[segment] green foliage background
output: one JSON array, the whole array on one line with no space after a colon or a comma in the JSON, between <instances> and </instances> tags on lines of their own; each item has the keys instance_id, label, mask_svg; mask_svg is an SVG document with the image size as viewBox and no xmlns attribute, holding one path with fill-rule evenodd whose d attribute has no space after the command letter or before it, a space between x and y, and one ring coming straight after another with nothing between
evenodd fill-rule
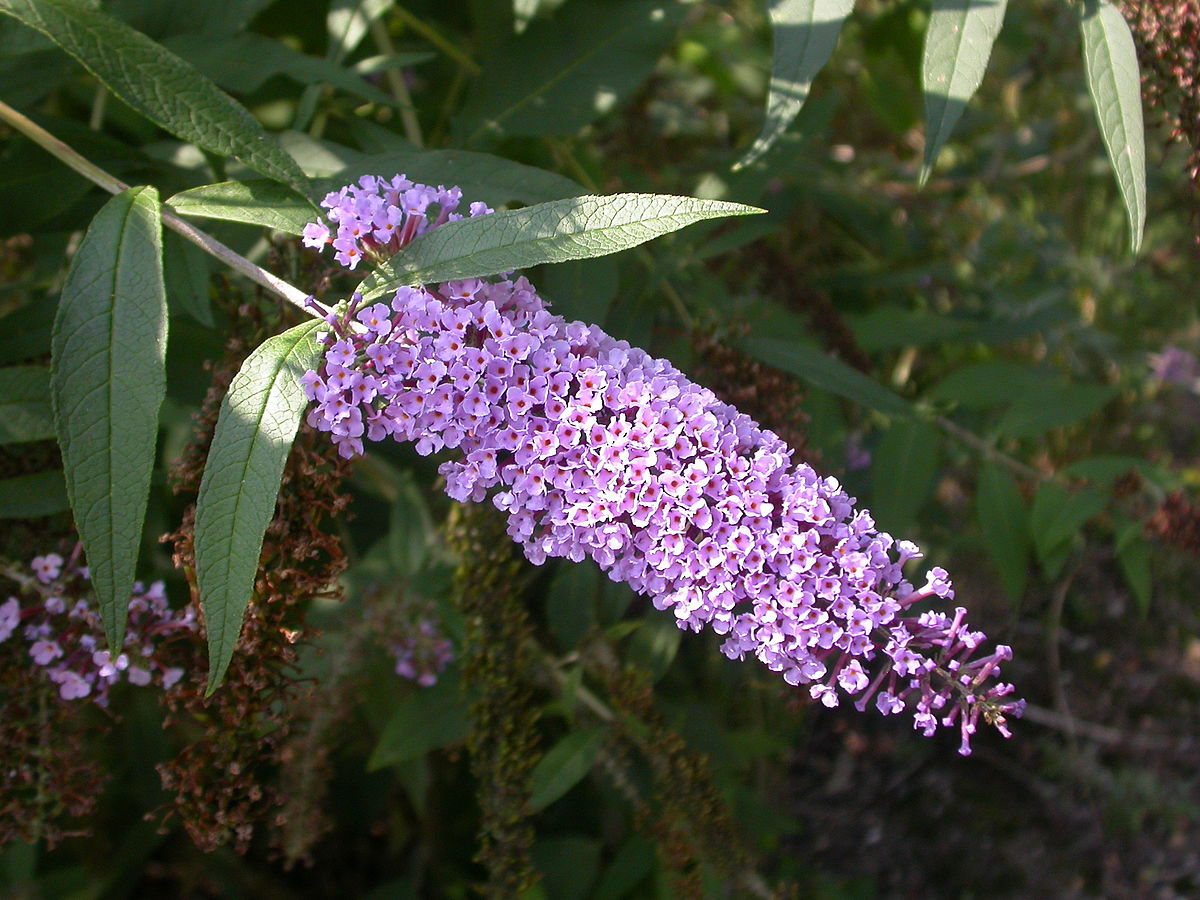
<instances>
[{"instance_id":1,"label":"green foliage background","mask_svg":"<svg viewBox=\"0 0 1200 900\"><path fill-rule=\"evenodd\" d=\"M389 443L345 473L304 437L287 459L299 406L275 426L253 497L265 526L206 539L204 511L178 569L158 538L186 526L194 493L237 491L253 454L221 450L207 489L198 480L222 394L245 356L300 317L169 230L145 296L165 300L169 323L142 323L169 344L141 347L167 385L133 384L108 466L145 456L140 482L114 496L133 535L114 551L110 612L132 577L166 579L177 606L189 601L208 551L243 569L255 592L225 586L214 678L230 663L229 683L202 701L207 672L196 657L197 696L165 717L153 696L115 693L111 716L90 708L51 729L6 707L2 747L40 747L29 766L73 746L107 778L94 811L39 832L54 798L5 799L0 810L29 833L0 847L0 892L17 897L284 896L623 898L694 896L904 897L1189 897L1199 892L1200 638L1195 594L1198 383L1156 379L1150 355L1175 347L1199 353L1195 202L1181 150L1151 126L1143 152L1136 74L1120 68L1120 11L1100 3L871 0L849 3L643 0L473 0L469 3L211 0L187 8L154 0L0 0L0 97L124 184L153 186L116 200L8 126L0 134L0 525L0 555L19 562L71 538L73 445L52 443L72 379L106 379L51 352L70 319L67 297L99 245L120 250L111 222L133 204L147 217L182 215L258 265L332 306L354 285L294 239L324 192L367 173L462 185L466 198L510 207L516 242L534 234L520 209L586 195L655 194L758 207L766 214L704 221L616 255L462 258L451 239L392 274L444 263L500 269L541 259L527 274L557 309L671 360L795 441L802 456L845 482L886 531L919 541L931 563L948 568L975 624L1017 651L1006 673L1032 705L1011 743L983 734L971 759L957 758L953 739L925 741L897 721L818 707L753 664L725 661L714 635L691 635L588 565L520 563L486 509L451 509L438 487L435 462ZM429 618L454 642L456 661L430 689L397 678L387 647ZM289 581L298 522L338 541L344 558L306 580ZM198 745L212 756L186 804L156 769ZM303 519L305 479L351 496L350 512ZM322 573L344 587L344 603L320 589ZM269 344L252 358L278 376ZM732 208L681 201L674 213ZM236 708L240 731L211 728ZM817 22L811 46L787 42ZM257 576L254 536L268 528ZM4 656L0 689L20 663Z\"/></svg>"}]
</instances>

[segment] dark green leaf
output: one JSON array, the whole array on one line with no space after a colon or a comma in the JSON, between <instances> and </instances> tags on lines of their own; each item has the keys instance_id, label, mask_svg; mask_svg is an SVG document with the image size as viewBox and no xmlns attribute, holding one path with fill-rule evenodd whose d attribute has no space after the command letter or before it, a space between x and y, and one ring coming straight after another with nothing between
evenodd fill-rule
<instances>
[{"instance_id":1,"label":"dark green leaf","mask_svg":"<svg viewBox=\"0 0 1200 900\"><path fill-rule=\"evenodd\" d=\"M214 324L209 293L211 274L210 257L205 253L173 232L165 232L164 237L164 271L167 296L175 311L185 311L200 323L211 328Z\"/></svg>"},{"instance_id":2,"label":"dark green leaf","mask_svg":"<svg viewBox=\"0 0 1200 900\"><path fill-rule=\"evenodd\" d=\"M1116 388L1096 385L1076 384L1055 384L1049 390L1028 392L1017 396L998 424L997 429L1000 433L1016 437L1033 438L1050 430L1075 424L1093 416L1117 393Z\"/></svg>"},{"instance_id":3,"label":"dark green leaf","mask_svg":"<svg viewBox=\"0 0 1200 900\"><path fill-rule=\"evenodd\" d=\"M300 188L304 179L300 168L263 130L257 120L191 66L139 32L99 10L68 0L0 0L0 11L45 34L86 67L118 97L165 130L204 149L225 156L233 156L267 177Z\"/></svg>"},{"instance_id":4,"label":"dark green leaf","mask_svg":"<svg viewBox=\"0 0 1200 900\"><path fill-rule=\"evenodd\" d=\"M582 196L448 223L417 238L364 282L361 289L367 301L394 291L401 286L485 276L541 264L602 256L628 249L701 220L762 212L756 208L734 203L652 194L619 194L608 196Z\"/></svg>"},{"instance_id":5,"label":"dark green leaf","mask_svg":"<svg viewBox=\"0 0 1200 900\"><path fill-rule=\"evenodd\" d=\"M1065 559L1060 552L1064 546L1069 546L1080 533L1085 524L1105 509L1111 497L1110 490L1098 488L1086 488L1073 494L1054 481L1041 484L1035 497L1030 518L1030 531L1038 557L1050 577L1054 577Z\"/></svg>"},{"instance_id":6,"label":"dark green leaf","mask_svg":"<svg viewBox=\"0 0 1200 900\"><path fill-rule=\"evenodd\" d=\"M613 257L601 257L595 259L571 261L548 267L537 280L541 295L551 303L554 312L569 320L575 319L590 323L603 324L618 290L620 281L618 260Z\"/></svg>"},{"instance_id":7,"label":"dark green leaf","mask_svg":"<svg viewBox=\"0 0 1200 900\"><path fill-rule=\"evenodd\" d=\"M161 207L154 187L133 188L111 198L94 218L71 263L55 319L52 346L51 395L71 506L90 569L110 648L121 648L126 612L134 577L156 451L159 409L164 396L167 312L162 265Z\"/></svg>"},{"instance_id":8,"label":"dark green leaf","mask_svg":"<svg viewBox=\"0 0 1200 900\"><path fill-rule=\"evenodd\" d=\"M871 512L883 529L894 534L906 533L914 523L918 510L927 497L937 471L941 437L933 425L914 419L904 419L895 422L886 432L873 454Z\"/></svg>"},{"instance_id":9,"label":"dark green leaf","mask_svg":"<svg viewBox=\"0 0 1200 900\"><path fill-rule=\"evenodd\" d=\"M177 214L194 217L217 219L265 227L299 236L305 225L318 219L317 209L288 188L267 180L220 182L186 190L171 197L166 204Z\"/></svg>"},{"instance_id":10,"label":"dark green leaf","mask_svg":"<svg viewBox=\"0 0 1200 900\"><path fill-rule=\"evenodd\" d=\"M254 92L273 76L284 75L305 85L324 83L369 101L386 106L397 106L397 101L356 74L328 60L303 54L276 40L254 33L242 33L222 39L197 40L194 35L182 35L164 44L224 89L242 94Z\"/></svg>"},{"instance_id":11,"label":"dark green leaf","mask_svg":"<svg viewBox=\"0 0 1200 900\"><path fill-rule=\"evenodd\" d=\"M596 601L603 578L599 570L593 565L570 564L560 567L547 592L546 607L547 623L562 651L573 650L596 624Z\"/></svg>"},{"instance_id":12,"label":"dark green leaf","mask_svg":"<svg viewBox=\"0 0 1200 900\"><path fill-rule=\"evenodd\" d=\"M552 836L539 839L534 849L534 861L536 869L543 877L537 889L544 889L545 900L586 900L590 895L591 887L598 875L601 853L600 841L590 838L571 836ZM671 896L667 893L660 896Z\"/></svg>"},{"instance_id":13,"label":"dark green leaf","mask_svg":"<svg viewBox=\"0 0 1200 900\"><path fill-rule=\"evenodd\" d=\"M335 189L367 173L389 177L400 172L419 182L460 186L466 201L484 200L494 207L514 202L526 205L582 195L584 189L575 182L558 174L488 154L458 150L439 150L429 151L398 149L359 157L322 184L325 191Z\"/></svg>"},{"instance_id":14,"label":"dark green leaf","mask_svg":"<svg viewBox=\"0 0 1200 900\"><path fill-rule=\"evenodd\" d=\"M671 615L651 610L631 636L628 647L628 658L630 662L646 670L650 675L653 681L657 681L665 675L677 654L682 638L682 633Z\"/></svg>"},{"instance_id":15,"label":"dark green leaf","mask_svg":"<svg viewBox=\"0 0 1200 900\"><path fill-rule=\"evenodd\" d=\"M430 751L459 743L466 738L470 727L466 703L461 693L455 668L450 668L443 672L436 684L428 688L416 688L397 708L385 727L367 765L369 771L405 762L419 757Z\"/></svg>"},{"instance_id":16,"label":"dark green leaf","mask_svg":"<svg viewBox=\"0 0 1200 900\"><path fill-rule=\"evenodd\" d=\"M410 472L405 471L399 476L398 495L392 505L387 539L389 560L397 573L407 579L415 575L422 567L429 556L431 537L435 530L430 512Z\"/></svg>"},{"instance_id":17,"label":"dark green leaf","mask_svg":"<svg viewBox=\"0 0 1200 900\"><path fill-rule=\"evenodd\" d=\"M570 733L551 749L538 763L531 774L531 790L530 807L535 811L540 811L564 795L588 774L596 761L605 739L604 729L595 728Z\"/></svg>"},{"instance_id":18,"label":"dark green leaf","mask_svg":"<svg viewBox=\"0 0 1200 900\"><path fill-rule=\"evenodd\" d=\"M827 355L814 347L790 340L765 338L753 338L740 342L743 349L752 356L780 370L796 376L818 388L848 399L860 405L889 415L910 416L914 413L908 402L882 385L843 362Z\"/></svg>"},{"instance_id":19,"label":"dark green leaf","mask_svg":"<svg viewBox=\"0 0 1200 900\"><path fill-rule=\"evenodd\" d=\"M485 62L483 73L474 81L456 121L455 132L461 143L470 143L488 135L570 135L618 107L645 81L673 39L687 6L674 0L623 0L619 2L588 2L565 3L550 19L533 22L525 32L499 44Z\"/></svg>"},{"instance_id":20,"label":"dark green leaf","mask_svg":"<svg viewBox=\"0 0 1200 900\"><path fill-rule=\"evenodd\" d=\"M771 0L769 9L774 45L772 69L764 127L746 154L735 166L735 171L748 165L765 153L798 115L807 97L813 80L831 56L844 22L853 9L854 0Z\"/></svg>"},{"instance_id":21,"label":"dark green leaf","mask_svg":"<svg viewBox=\"0 0 1200 900\"><path fill-rule=\"evenodd\" d=\"M273 514L283 469L307 402L299 378L316 364L321 350L314 338L325 323L313 319L267 340L245 361L223 400L196 505L195 538L196 576L207 623L210 667L208 687L210 694L220 683L234 652L244 611L252 593L264 534Z\"/></svg>"},{"instance_id":22,"label":"dark green leaf","mask_svg":"<svg viewBox=\"0 0 1200 900\"><path fill-rule=\"evenodd\" d=\"M58 470L0 479L0 519L26 519L50 515L66 511L70 509L63 472Z\"/></svg>"},{"instance_id":23,"label":"dark green leaf","mask_svg":"<svg viewBox=\"0 0 1200 900\"><path fill-rule=\"evenodd\" d=\"M41 366L23 366L0 369L0 445L49 439L55 436L54 422L50 399L49 369Z\"/></svg>"},{"instance_id":24,"label":"dark green leaf","mask_svg":"<svg viewBox=\"0 0 1200 900\"><path fill-rule=\"evenodd\" d=\"M998 466L988 463L982 469L979 479L977 499L977 513L982 533L1006 591L1013 601L1020 601L1028 581L1031 546L1029 535L1028 515L1022 495L1012 476Z\"/></svg>"},{"instance_id":25,"label":"dark green leaf","mask_svg":"<svg viewBox=\"0 0 1200 900\"><path fill-rule=\"evenodd\" d=\"M1120 11L1107 0L1085 0L1079 4L1084 56L1088 85L1105 144L1127 211L1132 249L1136 254L1140 248L1146 215L1144 132L1140 76L1136 48L1128 26Z\"/></svg>"},{"instance_id":26,"label":"dark green leaf","mask_svg":"<svg viewBox=\"0 0 1200 900\"><path fill-rule=\"evenodd\" d=\"M1150 546L1146 538L1143 523L1136 521L1126 523L1117 535L1115 547L1117 559L1128 584L1138 602L1140 612L1144 615L1148 612L1153 593L1153 578L1151 565Z\"/></svg>"},{"instance_id":27,"label":"dark green leaf","mask_svg":"<svg viewBox=\"0 0 1200 900\"><path fill-rule=\"evenodd\" d=\"M1051 392L1058 383L1048 375L1032 367L1007 361L992 361L965 366L953 372L928 392L929 399L958 403L971 408L985 408L1008 405L1019 395L1029 392L1040 394Z\"/></svg>"},{"instance_id":28,"label":"dark green leaf","mask_svg":"<svg viewBox=\"0 0 1200 900\"><path fill-rule=\"evenodd\" d=\"M939 151L952 132L967 104L981 84L994 43L1003 23L1007 0L934 0L925 42L923 74L927 128L924 159L919 182L924 183L931 172Z\"/></svg>"},{"instance_id":29,"label":"dark green leaf","mask_svg":"<svg viewBox=\"0 0 1200 900\"><path fill-rule=\"evenodd\" d=\"M652 872L656 858L654 845L645 839L635 834L626 841L606 869L592 896L592 900L626 900L633 895L632 891Z\"/></svg>"}]
</instances>

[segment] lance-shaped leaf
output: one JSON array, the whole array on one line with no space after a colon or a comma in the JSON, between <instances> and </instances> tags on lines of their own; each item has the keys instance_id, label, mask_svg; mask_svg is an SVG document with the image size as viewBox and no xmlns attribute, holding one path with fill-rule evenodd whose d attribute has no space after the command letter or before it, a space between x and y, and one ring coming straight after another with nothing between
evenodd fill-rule
<instances>
[{"instance_id":1,"label":"lance-shaped leaf","mask_svg":"<svg viewBox=\"0 0 1200 900\"><path fill-rule=\"evenodd\" d=\"M1029 533L1029 515L1019 487L1009 474L990 462L981 469L977 491L977 516L989 552L995 563L1005 590L1014 602L1020 601L1028 581L1031 544Z\"/></svg>"},{"instance_id":2,"label":"lance-shaped leaf","mask_svg":"<svg viewBox=\"0 0 1200 900\"><path fill-rule=\"evenodd\" d=\"M928 178L940 150L982 81L993 46L1002 26L1007 0L934 0L925 42L923 72L927 130L924 160L920 175L921 185Z\"/></svg>"},{"instance_id":3,"label":"lance-shaped leaf","mask_svg":"<svg viewBox=\"0 0 1200 900\"><path fill-rule=\"evenodd\" d=\"M746 154L734 167L735 171L752 163L768 150L798 115L807 97L813 80L828 61L835 47L842 27L853 8L854 0L772 0L769 10L774 46L772 69L763 129Z\"/></svg>"},{"instance_id":4,"label":"lance-shaped leaf","mask_svg":"<svg viewBox=\"0 0 1200 900\"><path fill-rule=\"evenodd\" d=\"M1120 12L1106 0L1087 0L1080 5L1084 58L1089 89L1109 157L1127 210L1133 252L1140 250L1146 214L1144 132L1139 70L1134 42L1128 26Z\"/></svg>"},{"instance_id":5,"label":"lance-shaped leaf","mask_svg":"<svg viewBox=\"0 0 1200 900\"><path fill-rule=\"evenodd\" d=\"M531 775L530 808L539 812L564 795L587 775L594 765L598 757L606 736L603 729L595 728L570 733L551 749L538 763Z\"/></svg>"},{"instance_id":6,"label":"lance-shaped leaf","mask_svg":"<svg viewBox=\"0 0 1200 900\"><path fill-rule=\"evenodd\" d=\"M99 10L71 0L0 0L0 11L45 34L88 69L118 97L159 126L186 141L223 156L233 156L265 176L301 189L305 178L299 167L265 131L252 115L191 66L148 37Z\"/></svg>"},{"instance_id":7,"label":"lance-shaped leaf","mask_svg":"<svg viewBox=\"0 0 1200 900\"><path fill-rule=\"evenodd\" d=\"M273 514L283 469L307 402L299 378L317 363L320 351L314 335L325 323L313 319L265 341L248 358L233 381L221 407L197 501L195 523L196 576L207 625L210 669L207 689L210 693L219 685L230 662L253 587L265 532Z\"/></svg>"},{"instance_id":8,"label":"lance-shaped leaf","mask_svg":"<svg viewBox=\"0 0 1200 900\"><path fill-rule=\"evenodd\" d=\"M121 648L128 600L132 589L155 455L159 410L164 396L167 313L162 264L161 210L155 188L133 188L111 198L94 218L72 262L57 311L52 338L51 395L71 507L88 562L110 648Z\"/></svg>"},{"instance_id":9,"label":"lance-shaped leaf","mask_svg":"<svg viewBox=\"0 0 1200 900\"><path fill-rule=\"evenodd\" d=\"M541 264L602 256L622 251L704 219L761 213L760 209L735 203L664 195L626 193L607 196L581 196L449 223L422 235L377 270L361 287L367 300L409 285L485 276Z\"/></svg>"},{"instance_id":10,"label":"lance-shaped leaf","mask_svg":"<svg viewBox=\"0 0 1200 900\"><path fill-rule=\"evenodd\" d=\"M863 406L892 416L909 417L914 416L914 409L905 399L843 361L826 355L815 347L788 340L765 338L751 338L739 342L739 346L750 355L769 365L796 376L818 388L843 397Z\"/></svg>"},{"instance_id":11,"label":"lance-shaped leaf","mask_svg":"<svg viewBox=\"0 0 1200 900\"><path fill-rule=\"evenodd\" d=\"M254 179L249 181L229 181L206 185L179 192L166 201L173 212L186 216L217 219L265 227L295 235L301 235L305 224L317 220L318 215L313 206L288 188L271 181Z\"/></svg>"}]
</instances>

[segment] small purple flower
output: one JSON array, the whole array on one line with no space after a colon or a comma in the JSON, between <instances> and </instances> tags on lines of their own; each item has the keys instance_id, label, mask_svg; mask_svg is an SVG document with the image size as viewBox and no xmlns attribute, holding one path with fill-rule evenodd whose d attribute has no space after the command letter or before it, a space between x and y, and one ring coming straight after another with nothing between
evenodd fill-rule
<instances>
[{"instance_id":1,"label":"small purple flower","mask_svg":"<svg viewBox=\"0 0 1200 900\"><path fill-rule=\"evenodd\" d=\"M15 597L9 597L5 603L0 605L0 642L7 640L19 626L21 619L21 611L19 603Z\"/></svg>"},{"instance_id":2,"label":"small purple flower","mask_svg":"<svg viewBox=\"0 0 1200 900\"><path fill-rule=\"evenodd\" d=\"M39 581L44 584L48 584L60 576L63 559L58 553L51 553L44 556L34 557L31 563L31 567Z\"/></svg>"}]
</instances>

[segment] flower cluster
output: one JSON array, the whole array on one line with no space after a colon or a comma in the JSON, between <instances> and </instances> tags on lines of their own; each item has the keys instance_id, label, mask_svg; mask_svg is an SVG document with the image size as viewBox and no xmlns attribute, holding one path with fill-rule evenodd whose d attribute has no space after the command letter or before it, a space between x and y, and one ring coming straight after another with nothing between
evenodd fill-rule
<instances>
[{"instance_id":1,"label":"flower cluster","mask_svg":"<svg viewBox=\"0 0 1200 900\"><path fill-rule=\"evenodd\" d=\"M331 242L336 252L335 259L343 266L353 270L363 258L385 259L397 252L414 238L439 225L462 218L456 211L463 195L459 188L432 187L414 183L401 174L389 180L367 175L357 183L328 194L321 203L334 230L322 222L310 223L303 230L303 241L306 246L321 248ZM484 215L494 210L477 201L469 206L469 216Z\"/></svg>"},{"instance_id":2,"label":"flower cluster","mask_svg":"<svg viewBox=\"0 0 1200 900\"><path fill-rule=\"evenodd\" d=\"M443 635L433 619L424 618L417 622L415 629L410 629L402 638L391 643L390 651L395 660L395 670L398 675L415 682L422 687L430 687L436 684L439 674L454 660L453 645Z\"/></svg>"},{"instance_id":3,"label":"flower cluster","mask_svg":"<svg viewBox=\"0 0 1200 900\"><path fill-rule=\"evenodd\" d=\"M330 435L344 457L363 453L363 439L413 441L419 454L457 450L440 469L452 499L481 502L496 488L491 501L508 515L508 532L536 565L551 557L594 560L614 581L622 581L674 614L680 627L698 631L706 625L726 638L722 650L731 658L754 657L829 707L850 696L861 710L871 701L885 716L913 706L917 728L931 736L939 723L960 728L964 754L981 717L1005 733L1005 714L1021 714L1023 701L1011 701L1012 685L991 683L1012 651L1006 646L976 658L985 636L967 628L962 607L951 615L913 610L922 600L954 598L945 570L934 568L920 589L905 581L903 565L921 556L917 546L882 533L833 478L821 478L806 464L792 465L788 445L670 365L589 325L554 316L523 277L492 282L477 279L398 290L390 305L352 303L328 336L323 367L301 379L313 404L307 421Z\"/></svg>"},{"instance_id":4,"label":"flower cluster","mask_svg":"<svg viewBox=\"0 0 1200 900\"><path fill-rule=\"evenodd\" d=\"M109 687L123 679L138 687L155 683L167 689L183 676L183 669L165 666L155 657L159 642L182 631L193 631L197 628L193 610L175 612L168 605L162 581L147 586L136 582L129 602L124 651L115 656L103 646L103 625L87 586L89 569L67 563L57 553L34 557L30 564L33 577L14 567L3 573L22 586L27 603L11 595L0 606L0 645L19 634L28 644L27 654L57 686L60 697L65 700L89 698L101 706L107 706Z\"/></svg>"}]
</instances>

